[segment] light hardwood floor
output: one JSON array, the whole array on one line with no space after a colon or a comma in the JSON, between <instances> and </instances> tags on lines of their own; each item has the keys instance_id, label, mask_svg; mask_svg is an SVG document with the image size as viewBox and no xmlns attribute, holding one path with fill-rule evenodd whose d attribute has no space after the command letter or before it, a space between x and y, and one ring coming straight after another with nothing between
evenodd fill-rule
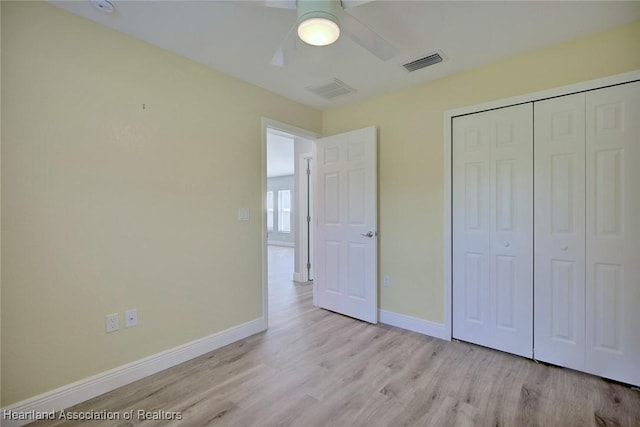
<instances>
[{"instance_id":1,"label":"light hardwood floor","mask_svg":"<svg viewBox=\"0 0 640 427\"><path fill-rule=\"evenodd\" d=\"M270 325L269 330L86 402L71 409L79 411L180 411L183 419L175 422L142 421L134 418L133 422L40 422L34 425L63 425L112 426L116 425L245 426L369 426L640 426L640 392L626 386L574 371L541 364L522 358L464 343L447 342L383 325L371 325L313 307L310 285L295 286L287 279L271 274L274 285L270 287Z\"/></svg>"}]
</instances>

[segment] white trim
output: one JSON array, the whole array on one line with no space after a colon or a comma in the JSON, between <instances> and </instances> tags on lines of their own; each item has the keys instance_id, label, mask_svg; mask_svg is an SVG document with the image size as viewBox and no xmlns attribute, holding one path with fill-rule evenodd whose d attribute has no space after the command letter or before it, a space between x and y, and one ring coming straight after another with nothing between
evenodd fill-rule
<instances>
[{"instance_id":1,"label":"white trim","mask_svg":"<svg viewBox=\"0 0 640 427\"><path fill-rule=\"evenodd\" d=\"M522 103L534 102L550 98L567 95L630 82L640 80L640 69L629 72L551 89L484 103L445 111L444 116L444 210L444 294L445 313L444 326L451 338L452 326L452 283L451 236L452 232L451 219L451 181L452 177L451 156L452 143L451 124L454 117Z\"/></svg>"},{"instance_id":2,"label":"white trim","mask_svg":"<svg viewBox=\"0 0 640 427\"><path fill-rule=\"evenodd\" d=\"M0 409L0 425L7 427L21 426L34 421L4 419L3 415L7 410L16 413L41 413L62 410L151 375L255 334L266 330L266 322L264 318L259 318L254 320L165 351L84 379Z\"/></svg>"},{"instance_id":3,"label":"white trim","mask_svg":"<svg viewBox=\"0 0 640 427\"><path fill-rule=\"evenodd\" d=\"M445 175L444 184L444 232L443 236L444 240L443 244L444 252L444 269L443 273L444 283L444 325L448 341L452 336L452 261L451 257L452 253L452 232L451 217L452 213L451 209L452 205L451 193L452 185L452 165L451 122L451 116L448 116L449 111L445 112L444 125L445 144L444 155L444 171Z\"/></svg>"},{"instance_id":4,"label":"white trim","mask_svg":"<svg viewBox=\"0 0 640 427\"><path fill-rule=\"evenodd\" d=\"M311 238L310 247L313 248L313 227L310 227L310 236L307 232L307 201L313 213L313 201L308 199L310 194L314 193L307 191L307 180L312 178L306 174L307 166L307 160L313 161L313 152L299 154L297 159L298 165L298 172L296 177L297 193L297 231L296 240L298 248L298 261L294 275L294 280L302 282L309 282L309 273L307 269L307 263L312 263L312 258L313 250L311 250L311 258L307 252L308 239Z\"/></svg>"},{"instance_id":5,"label":"white trim","mask_svg":"<svg viewBox=\"0 0 640 427\"><path fill-rule=\"evenodd\" d=\"M262 237L261 241L262 255L261 259L262 305L262 311L266 326L268 328L268 262L267 243L266 210L267 174L267 158L266 154L267 136L267 132L269 129L285 133L309 140L313 142L319 137L319 134L281 122L267 118L262 117L261 122L261 135L262 139L261 154L261 216L261 230Z\"/></svg>"},{"instance_id":6,"label":"white trim","mask_svg":"<svg viewBox=\"0 0 640 427\"><path fill-rule=\"evenodd\" d=\"M406 315L379 309L378 312L379 322L385 324L396 327L415 332L425 335L445 340L449 340L450 338L448 332L444 324L436 323Z\"/></svg>"},{"instance_id":7,"label":"white trim","mask_svg":"<svg viewBox=\"0 0 640 427\"><path fill-rule=\"evenodd\" d=\"M280 241L268 240L267 244L270 246L293 247L291 248L295 247L295 243L291 242Z\"/></svg>"}]
</instances>

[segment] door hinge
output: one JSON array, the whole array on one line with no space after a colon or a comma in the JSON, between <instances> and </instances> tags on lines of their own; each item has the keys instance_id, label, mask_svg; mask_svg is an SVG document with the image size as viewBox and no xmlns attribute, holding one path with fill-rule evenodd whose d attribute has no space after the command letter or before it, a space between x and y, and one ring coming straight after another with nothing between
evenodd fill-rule
<instances>
[{"instance_id":1,"label":"door hinge","mask_svg":"<svg viewBox=\"0 0 640 427\"><path fill-rule=\"evenodd\" d=\"M309 167L306 171L306 174L309 175L311 174L310 168Z\"/></svg>"},{"instance_id":2,"label":"door hinge","mask_svg":"<svg viewBox=\"0 0 640 427\"><path fill-rule=\"evenodd\" d=\"M310 270L311 266L311 264L309 263L307 263L307 269Z\"/></svg>"},{"instance_id":3,"label":"door hinge","mask_svg":"<svg viewBox=\"0 0 640 427\"><path fill-rule=\"evenodd\" d=\"M310 223L311 222L311 218L308 214L307 218L307 222Z\"/></svg>"}]
</instances>

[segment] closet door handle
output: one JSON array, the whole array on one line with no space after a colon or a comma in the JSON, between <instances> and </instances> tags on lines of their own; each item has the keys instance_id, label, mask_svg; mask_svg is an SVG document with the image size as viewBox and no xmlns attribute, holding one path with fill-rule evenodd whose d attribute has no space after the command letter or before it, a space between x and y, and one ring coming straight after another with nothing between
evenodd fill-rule
<instances>
[{"instance_id":1,"label":"closet door handle","mask_svg":"<svg viewBox=\"0 0 640 427\"><path fill-rule=\"evenodd\" d=\"M562 252L563 251L567 251L569 247L566 245L565 245L561 247Z\"/></svg>"},{"instance_id":2,"label":"closet door handle","mask_svg":"<svg viewBox=\"0 0 640 427\"><path fill-rule=\"evenodd\" d=\"M503 243L504 247L510 247L510 242L506 241Z\"/></svg>"}]
</instances>

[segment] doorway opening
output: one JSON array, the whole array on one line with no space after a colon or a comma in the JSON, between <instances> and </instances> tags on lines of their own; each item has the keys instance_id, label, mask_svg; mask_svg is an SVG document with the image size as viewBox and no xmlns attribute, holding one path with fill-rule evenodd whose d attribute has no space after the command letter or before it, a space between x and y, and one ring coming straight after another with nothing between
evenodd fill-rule
<instances>
[{"instance_id":1,"label":"doorway opening","mask_svg":"<svg viewBox=\"0 0 640 427\"><path fill-rule=\"evenodd\" d=\"M313 155L315 134L280 123L263 119L263 202L264 206L263 271L263 309L266 320L268 311L286 312L286 307L297 298L301 287L311 288L313 277Z\"/></svg>"}]
</instances>

